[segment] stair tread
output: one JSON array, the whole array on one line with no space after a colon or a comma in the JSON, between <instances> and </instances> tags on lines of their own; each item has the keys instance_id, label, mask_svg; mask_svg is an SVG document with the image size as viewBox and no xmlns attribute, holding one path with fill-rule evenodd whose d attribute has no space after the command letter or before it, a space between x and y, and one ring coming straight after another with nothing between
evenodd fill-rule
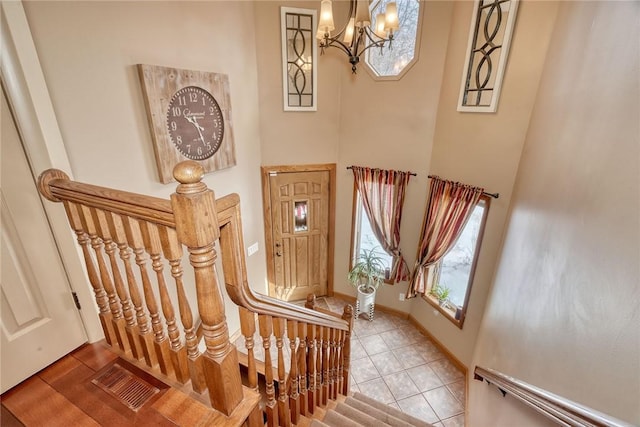
<instances>
[{"instance_id":1,"label":"stair tread","mask_svg":"<svg viewBox=\"0 0 640 427\"><path fill-rule=\"evenodd\" d=\"M393 427L412 427L413 424L400 418L396 417L385 410L372 406L362 401L349 396L344 403L359 410L382 422L386 425Z\"/></svg>"},{"instance_id":2,"label":"stair tread","mask_svg":"<svg viewBox=\"0 0 640 427\"><path fill-rule=\"evenodd\" d=\"M353 398L363 402L375 408L385 412L390 415L403 421L407 422L411 425L417 427L432 427L432 425L428 423L390 406L376 400L370 397L358 392L353 395Z\"/></svg>"},{"instance_id":3,"label":"stair tread","mask_svg":"<svg viewBox=\"0 0 640 427\"><path fill-rule=\"evenodd\" d=\"M387 425L382 421L376 419L368 414L345 403L337 404L335 411L354 421L355 421L359 424L364 425L370 427L384 427Z\"/></svg>"},{"instance_id":4,"label":"stair tread","mask_svg":"<svg viewBox=\"0 0 640 427\"><path fill-rule=\"evenodd\" d=\"M333 427L363 427L363 425L357 422L350 419L339 413L334 410L331 410L326 413L324 419L323 417L322 422L328 426Z\"/></svg>"}]
</instances>

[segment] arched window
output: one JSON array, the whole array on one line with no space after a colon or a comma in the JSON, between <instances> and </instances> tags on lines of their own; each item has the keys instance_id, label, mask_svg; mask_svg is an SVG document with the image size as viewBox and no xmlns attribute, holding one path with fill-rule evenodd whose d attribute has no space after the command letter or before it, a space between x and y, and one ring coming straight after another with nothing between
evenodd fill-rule
<instances>
[{"instance_id":1,"label":"arched window","mask_svg":"<svg viewBox=\"0 0 640 427\"><path fill-rule=\"evenodd\" d=\"M419 47L419 30L421 23L421 2L417 0L378 0L372 2L370 7L372 22L371 28L375 28L377 14L386 9L387 3L395 1L397 5L400 27L395 33L390 50L386 47L382 50L374 47L366 51L365 60L366 68L375 79L388 80L399 80L417 60Z\"/></svg>"}]
</instances>

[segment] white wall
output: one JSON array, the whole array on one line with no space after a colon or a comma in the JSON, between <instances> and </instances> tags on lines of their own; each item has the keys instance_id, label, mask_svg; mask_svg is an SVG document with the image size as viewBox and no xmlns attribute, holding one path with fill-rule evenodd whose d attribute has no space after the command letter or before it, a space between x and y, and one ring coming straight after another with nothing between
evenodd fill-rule
<instances>
[{"instance_id":1,"label":"white wall","mask_svg":"<svg viewBox=\"0 0 640 427\"><path fill-rule=\"evenodd\" d=\"M167 198L175 189L175 184L163 185L158 181L149 127L135 65L141 63L224 73L229 75L234 124L237 166L205 175L205 182L220 196L234 192L240 193L245 241L247 245L256 241L264 248L259 175L260 149L253 4L246 2L24 2L25 9L74 175L76 180ZM251 285L264 292L265 282L264 251L248 258L248 273ZM237 309L227 304L227 314L231 333L239 327Z\"/></svg>"},{"instance_id":2,"label":"white wall","mask_svg":"<svg viewBox=\"0 0 640 427\"><path fill-rule=\"evenodd\" d=\"M506 237L493 287L478 338L473 364L497 370L631 423L640 425L640 206L639 75L640 5L636 2L563 2L560 9L518 172ZM495 397L496 389L470 379L468 424L475 426L541 425L540 417L513 401Z\"/></svg>"}]
</instances>

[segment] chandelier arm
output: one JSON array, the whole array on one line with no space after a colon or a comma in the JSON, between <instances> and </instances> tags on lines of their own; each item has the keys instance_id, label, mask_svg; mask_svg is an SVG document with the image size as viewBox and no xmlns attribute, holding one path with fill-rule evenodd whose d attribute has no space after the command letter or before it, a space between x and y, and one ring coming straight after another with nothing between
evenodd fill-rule
<instances>
[{"instance_id":1,"label":"chandelier arm","mask_svg":"<svg viewBox=\"0 0 640 427\"><path fill-rule=\"evenodd\" d=\"M380 37L374 34L377 40L373 38L369 32L369 28L365 27L363 30L364 36L362 35L359 36L360 38L366 36L370 43L362 43L358 42L356 45L356 49L353 56L360 56L367 50L373 47L384 47L386 42L390 41L391 39L380 38ZM362 50L358 51L358 46L362 45L366 46Z\"/></svg>"},{"instance_id":2,"label":"chandelier arm","mask_svg":"<svg viewBox=\"0 0 640 427\"><path fill-rule=\"evenodd\" d=\"M334 38L329 38L324 40L329 40L329 43L328 43L323 46L322 45L319 47L333 47L338 49L342 49L347 55L351 56L352 54L351 49L350 51L349 47L339 40L338 40Z\"/></svg>"},{"instance_id":3,"label":"chandelier arm","mask_svg":"<svg viewBox=\"0 0 640 427\"><path fill-rule=\"evenodd\" d=\"M354 55L359 57L364 54L364 52L373 47L384 47L384 41L386 40L380 40L382 41L375 42L375 41L367 45L361 51L357 52L357 55Z\"/></svg>"}]
</instances>

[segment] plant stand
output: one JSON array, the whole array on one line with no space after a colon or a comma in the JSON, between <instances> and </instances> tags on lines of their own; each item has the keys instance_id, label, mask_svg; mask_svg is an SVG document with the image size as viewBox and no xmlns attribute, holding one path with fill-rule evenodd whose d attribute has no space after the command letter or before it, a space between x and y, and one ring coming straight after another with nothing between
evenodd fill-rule
<instances>
[{"instance_id":1,"label":"plant stand","mask_svg":"<svg viewBox=\"0 0 640 427\"><path fill-rule=\"evenodd\" d=\"M363 290L367 288L365 285L361 285L357 291L357 298L355 310L355 318L357 319L361 313L368 313L368 320L372 321L374 316L375 296L376 292L375 289L369 288L373 290L368 293Z\"/></svg>"}]
</instances>

